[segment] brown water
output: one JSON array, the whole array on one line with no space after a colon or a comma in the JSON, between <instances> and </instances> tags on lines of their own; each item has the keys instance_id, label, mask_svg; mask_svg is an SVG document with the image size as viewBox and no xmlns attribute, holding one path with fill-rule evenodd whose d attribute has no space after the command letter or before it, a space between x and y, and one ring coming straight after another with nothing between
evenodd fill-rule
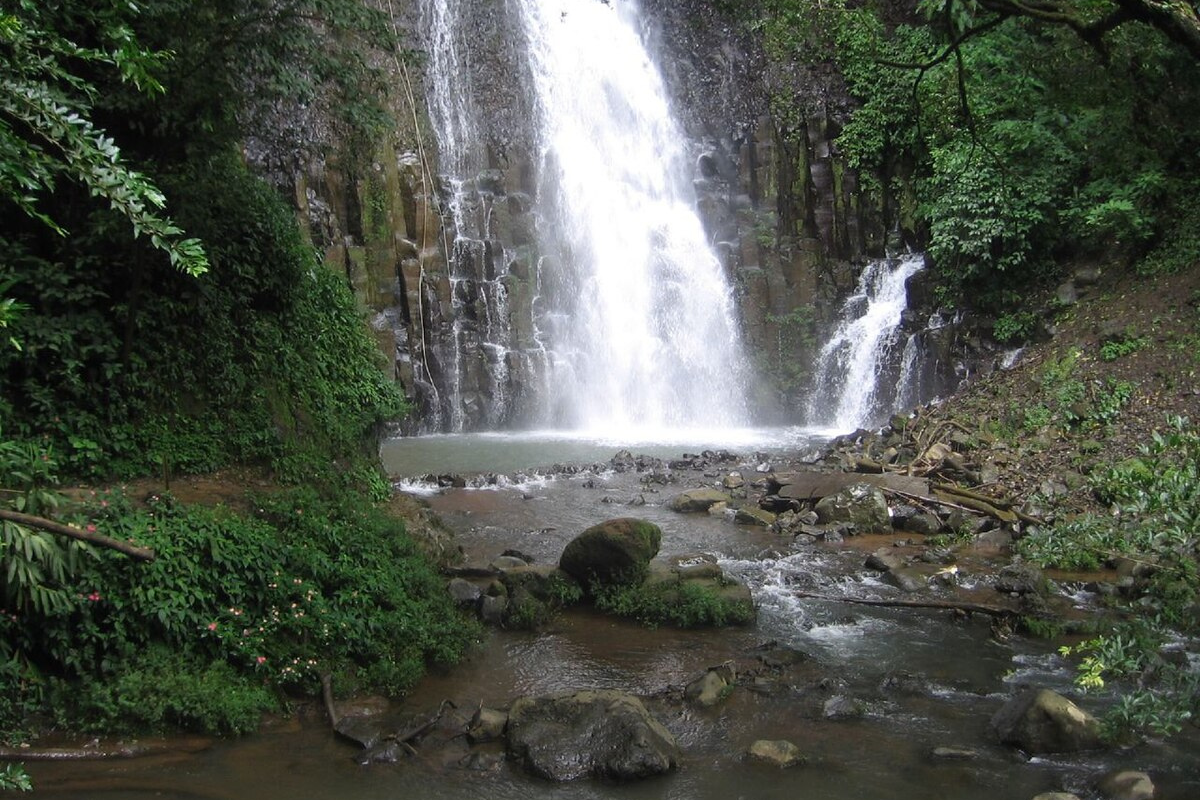
<instances>
[{"instance_id":1,"label":"brown water","mask_svg":"<svg viewBox=\"0 0 1200 800\"><path fill-rule=\"evenodd\" d=\"M1064 787L1085 796L1096 774L1117 766L1150 771L1164 800L1200 798L1200 744L1195 729L1171 742L1092 756L1029 760L993 742L986 723L1021 681L1070 691L1071 673L1046 643L1020 638L993 640L987 619L956 619L944 612L872 608L796 598L797 589L829 596L886 597L893 591L862 571L862 551L833 545L798 548L763 529L737 526L727 519L677 515L661 507L681 486L646 485L634 474L588 474L482 489L454 489L428 498L432 506L457 533L472 562L484 562L508 548L517 548L543 563L555 561L566 541L595 521L628 514L650 519L664 528L663 556L705 551L719 556L726 571L749 583L761 608L756 626L722 631L651 630L584 611L566 613L540 634L491 631L466 663L424 680L403 707L426 714L447 698L458 706L415 757L394 765L358 766L354 747L332 736L320 713L275 724L255 737L217 744L203 753L120 761L27 765L43 798L261 798L265 800L466 800L470 798L596 799L605 798L900 800L936 798L1010 800ZM586 688L619 688L644 695L684 749L680 770L670 776L623 786L587 781L558 786L530 778L502 761L496 748L482 748L468 767L469 747L456 733L478 705L503 706L518 696ZM800 650L811 658L757 692L741 686L716 709L698 709L670 699L671 693L712 665L739 659L769 639ZM749 763L741 756L755 739L788 738L810 757L807 765L783 771ZM865 702L867 713L856 719L826 720L821 704L836 693ZM971 748L978 756L968 761L935 761L930 751L945 746ZM885 680L916 675L928 689L914 693L885 686ZM1084 706L1099 711L1104 698L1084 699ZM541 444L545 462L563 461ZM623 505L641 496L645 506ZM972 591L971 566L964 582Z\"/></svg>"}]
</instances>

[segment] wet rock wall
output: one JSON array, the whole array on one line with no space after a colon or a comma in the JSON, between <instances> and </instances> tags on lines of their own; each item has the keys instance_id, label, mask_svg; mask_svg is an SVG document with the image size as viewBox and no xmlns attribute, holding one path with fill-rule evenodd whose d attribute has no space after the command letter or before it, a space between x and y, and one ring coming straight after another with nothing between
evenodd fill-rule
<instances>
[{"instance_id":1,"label":"wet rock wall","mask_svg":"<svg viewBox=\"0 0 1200 800\"><path fill-rule=\"evenodd\" d=\"M532 114L522 82L521 38L504 0L475 0L465 22L480 135L471 174L458 184L441 167L426 98L430 88L419 58L402 61L380 54L394 90L389 102L396 125L365 159L340 159L336 141L305 158L258 158L293 197L304 227L332 270L343 271L367 313L389 371L416 405L411 430L473 430L518 425L543 391L538 366L547 355L531 323L538 285L539 250L535 214L540 189L529 124ZM898 224L895 200L867 195L836 149L836 138L853 105L834 70L810 68L803 75L770 63L739 10L714 0L643 0L648 29L696 159L694 181L703 222L735 289L749 355L764 378L758 400L763 418L791 419L802 405L812 354L865 261L918 238ZM932 338L944 351L931 357L923 392L938 394L955 381L957 335L944 332ZM420 43L418 0L384 2L412 47ZM917 309L907 318L916 329L929 312ZM301 117L290 122L321 131L320 122Z\"/></svg>"}]
</instances>

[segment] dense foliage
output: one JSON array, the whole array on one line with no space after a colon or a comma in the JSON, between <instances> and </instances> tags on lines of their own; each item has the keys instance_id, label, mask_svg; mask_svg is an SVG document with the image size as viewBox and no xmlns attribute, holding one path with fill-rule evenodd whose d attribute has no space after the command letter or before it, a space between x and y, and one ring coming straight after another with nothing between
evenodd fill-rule
<instances>
[{"instance_id":1,"label":"dense foliage","mask_svg":"<svg viewBox=\"0 0 1200 800\"><path fill-rule=\"evenodd\" d=\"M886 225L912 228L935 261L946 299L968 299L981 307L1019 312L1021 297L1065 260L1137 261L1144 270L1170 271L1200 259L1195 201L1200 173L1200 60L1161 28L1124 19L1088 38L1074 25L1029 11L1032 6L933 0L909 4L764 0L758 25L776 61L835 61L856 104L836 141L849 165L862 171L863 185L892 201L880 204L890 215ZM795 87L782 83L775 88L776 107L794 105ZM1002 336L1021 335L1020 317L1002 317ZM1060 11L1087 15L1091 11L1064 6ZM1106 14L1106 3L1097 3L1095 20Z\"/></svg>"},{"instance_id":2,"label":"dense foliage","mask_svg":"<svg viewBox=\"0 0 1200 800\"><path fill-rule=\"evenodd\" d=\"M144 0L0 0L0 503L0 738L13 739L33 713L76 728L143 730L176 726L219 733L243 732L293 692L313 693L327 674L339 689L406 690L430 662L454 660L474 630L449 605L442 584L400 525L371 504L387 492L373 446L381 423L404 413L403 399L379 367L379 354L343 278L321 264L279 194L247 169L240 151L250 136L262 151L295 158L338 139L346 148L324 155L353 163L385 121L373 59L396 44L387 18L358 0ZM280 483L304 486L262 497L250 509L184 507L166 492L145 498L115 493L68 499L54 492L58 477L102 479L156 475L165 488L174 475L249 464L267 468ZM154 548L158 557L146 564L45 531L41 523L65 524ZM299 139L301 128L266 119L284 107L325 115L325 139ZM5 772L0 785L21 785L22 774Z\"/></svg>"},{"instance_id":3,"label":"dense foliage","mask_svg":"<svg viewBox=\"0 0 1200 800\"><path fill-rule=\"evenodd\" d=\"M371 43L390 44L382 17L355 0L232 0L214 5L160 0L139 5L99 0L93 3L15 3L3 29L16 58L10 71L29 82L40 78L45 91L86 124L85 134L114 154L116 145L96 127L102 123L124 148L110 168L135 160L145 164L163 193L129 169L124 182L142 188L142 206L162 204L164 192L180 225L206 243L209 270L178 274L156 251L164 232L134 240L111 210L86 202L94 160L65 145L53 153L37 150L37 132L11 115L0 117L0 199L34 215L5 215L0 223L0 283L6 335L15 345L0 349L0 430L10 437L49 444L70 473L88 475L199 471L251 460L269 463L285 480L309 477L334 463L363 472L351 464L378 423L401 414L403 401L378 368L373 346L341 281L320 267L283 202L244 167L236 151L244 123L281 102L324 104L353 94L342 119L347 142L362 140L381 119L374 74L364 63ZM55 170L71 176L87 172L80 185L55 180ZM37 182L15 175L32 164Z\"/></svg>"},{"instance_id":4,"label":"dense foliage","mask_svg":"<svg viewBox=\"0 0 1200 800\"><path fill-rule=\"evenodd\" d=\"M121 492L96 494L62 508L67 517L104 534L155 548L156 559L141 564L113 551L82 547L70 570L42 574L36 583L54 592L53 602L40 601L29 583L5 579L0 629L0 730L12 733L30 712L50 711L72 728L140 731L172 726L214 733L236 733L254 729L263 710L279 709L281 697L319 692L321 675L331 675L340 690L368 687L401 694L422 674L428 662L453 662L467 644L474 629L456 613L438 575L397 522L354 497L330 502L308 488L259 497L251 513L178 504L168 494L152 495L139 504ZM45 496L54 461L35 459L46 466L33 484L22 484L23 454L8 452L2 465L5 485L23 487L25 496ZM23 545L7 559L21 567L66 561ZM47 536L3 521L6 541Z\"/></svg>"}]
</instances>

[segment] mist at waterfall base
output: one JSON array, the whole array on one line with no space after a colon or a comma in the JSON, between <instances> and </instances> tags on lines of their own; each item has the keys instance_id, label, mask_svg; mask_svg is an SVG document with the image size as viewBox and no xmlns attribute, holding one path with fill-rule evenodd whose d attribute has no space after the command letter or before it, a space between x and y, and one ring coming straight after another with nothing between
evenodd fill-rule
<instances>
[{"instance_id":1,"label":"mist at waterfall base","mask_svg":"<svg viewBox=\"0 0 1200 800\"><path fill-rule=\"evenodd\" d=\"M689 452L726 449L746 455L757 454L767 463L782 453L794 458L814 453L832 437L881 423L886 416L922 401L920 378L921 337L925 331L903 332L901 322L906 303L905 281L923 267L923 256L915 254L875 261L864 266L855 291L843 303L837 324L816 358L814 390L805 409L807 424L787 426L679 426L627 423L599 427L482 432L395 438L384 441L380 451L385 468L394 476L482 472L507 473L564 463L591 464L607 461L617 449L630 449L642 455L670 458ZM927 330L937 329L941 320L929 320Z\"/></svg>"}]
</instances>

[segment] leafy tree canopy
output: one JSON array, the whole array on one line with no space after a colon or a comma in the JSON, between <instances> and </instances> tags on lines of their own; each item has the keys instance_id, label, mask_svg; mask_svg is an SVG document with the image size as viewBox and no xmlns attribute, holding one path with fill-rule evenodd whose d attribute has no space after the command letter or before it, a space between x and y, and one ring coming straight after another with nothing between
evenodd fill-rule
<instances>
[{"instance_id":1,"label":"leafy tree canopy","mask_svg":"<svg viewBox=\"0 0 1200 800\"><path fill-rule=\"evenodd\" d=\"M96 96L96 86L80 74L77 65L110 67L140 92L161 93L162 87L154 75L170 54L143 49L129 26L129 17L139 11L136 3L113 0L92 6L88 13L96 39L95 45L81 45L56 31L48 22L50 4L24 0L5 0L0 7L0 144L0 197L60 233L67 233L39 201L63 175L78 182L128 220L136 236L146 236L155 247L167 253L172 264L192 275L202 274L208 266L204 250L197 239L184 238L182 230L161 213L166 203L164 196L146 176L129 166L114 140L92 122L91 108ZM11 302L0 315L0 322L11 317Z\"/></svg>"}]
</instances>

